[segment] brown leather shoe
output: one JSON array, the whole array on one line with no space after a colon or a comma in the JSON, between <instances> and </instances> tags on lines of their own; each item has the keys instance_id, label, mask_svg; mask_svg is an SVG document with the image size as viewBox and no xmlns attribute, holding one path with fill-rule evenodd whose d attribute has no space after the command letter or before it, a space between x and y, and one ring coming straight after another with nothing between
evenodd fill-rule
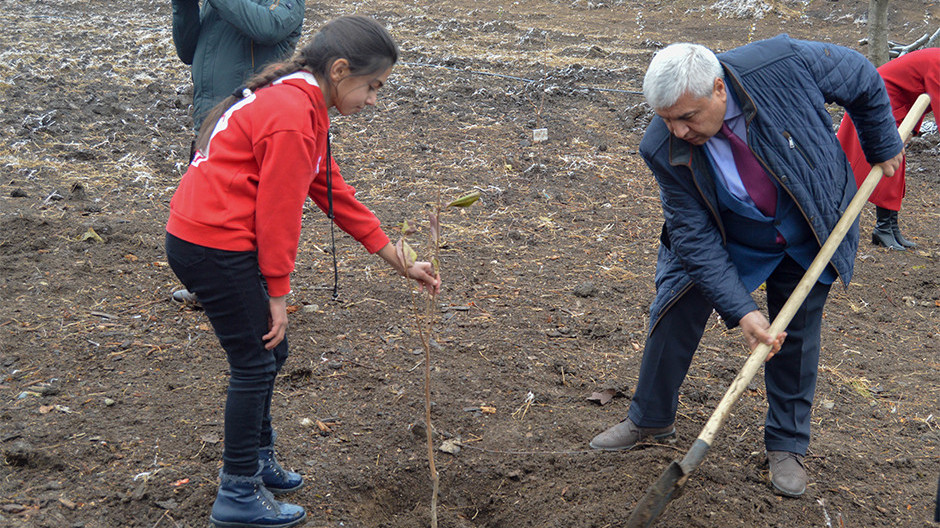
<instances>
[{"instance_id":1,"label":"brown leather shoe","mask_svg":"<svg viewBox=\"0 0 940 528\"><path fill-rule=\"evenodd\" d=\"M628 418L594 437L589 444L591 448L601 450L610 451L631 449L639 442L647 439L651 439L656 442L671 443L676 443L676 434L674 425L660 428L649 428L639 427Z\"/></svg>"},{"instance_id":2,"label":"brown leather shoe","mask_svg":"<svg viewBox=\"0 0 940 528\"><path fill-rule=\"evenodd\" d=\"M807 477L802 455L785 451L767 451L767 457L769 465L771 484L775 491L782 495L790 497L800 497L806 490Z\"/></svg>"}]
</instances>

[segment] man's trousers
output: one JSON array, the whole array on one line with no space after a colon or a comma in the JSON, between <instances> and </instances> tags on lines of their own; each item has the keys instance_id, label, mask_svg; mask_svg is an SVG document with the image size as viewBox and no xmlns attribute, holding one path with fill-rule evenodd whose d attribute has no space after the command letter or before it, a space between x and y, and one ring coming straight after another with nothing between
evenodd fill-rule
<instances>
[{"instance_id":1,"label":"man's trousers","mask_svg":"<svg viewBox=\"0 0 940 528\"><path fill-rule=\"evenodd\" d=\"M817 282L787 327L787 336L781 349L765 366L765 380L768 402L768 409L765 425L765 448L771 451L787 451L804 455L809 445L811 408L815 389L820 348L820 334L823 309L831 285ZM713 308L698 288L694 286L665 311L647 338L637 386L629 411L629 418L640 427L664 427L674 423L678 405L679 389L686 375ZM768 309L771 320L775 318L806 271L789 257L785 257L766 281Z\"/></svg>"}]
</instances>

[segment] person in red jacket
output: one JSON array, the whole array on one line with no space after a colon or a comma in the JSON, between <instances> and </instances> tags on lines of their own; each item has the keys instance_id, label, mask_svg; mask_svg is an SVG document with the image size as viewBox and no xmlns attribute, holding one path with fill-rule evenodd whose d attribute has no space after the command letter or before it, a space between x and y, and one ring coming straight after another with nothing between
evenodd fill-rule
<instances>
[{"instance_id":1,"label":"person in red jacket","mask_svg":"<svg viewBox=\"0 0 940 528\"><path fill-rule=\"evenodd\" d=\"M401 263L375 215L355 198L355 189L344 182L330 153L328 108L348 116L374 104L398 57L398 47L386 30L371 18L343 16L328 23L288 62L273 64L209 112L195 147L197 152L171 200L166 239L167 260L181 282L198 296L228 359L230 374L225 411L223 461L218 492L209 521L218 527L289 527L305 522L304 508L275 500L273 495L296 490L304 484L301 475L283 469L275 458L271 406L275 378L287 357L287 296L298 247L304 202L308 196L346 232L397 270L431 292L437 292L441 282L429 262Z\"/></svg>"},{"instance_id":2,"label":"person in red jacket","mask_svg":"<svg viewBox=\"0 0 940 528\"><path fill-rule=\"evenodd\" d=\"M931 99L931 105L940 103L940 48L925 48L901 56L882 65L877 70L884 80L891 103L892 112L899 126L920 94L927 93ZM869 198L876 207L876 222L872 235L872 244L896 250L905 250L909 247L916 247L915 243L904 237L899 229L898 216L905 193L905 164L903 160L900 167L893 177L882 179ZM861 185L872 168L864 156L855 127L847 113L841 122L837 136L852 166L857 184ZM919 132L923 116L913 130Z\"/></svg>"}]
</instances>

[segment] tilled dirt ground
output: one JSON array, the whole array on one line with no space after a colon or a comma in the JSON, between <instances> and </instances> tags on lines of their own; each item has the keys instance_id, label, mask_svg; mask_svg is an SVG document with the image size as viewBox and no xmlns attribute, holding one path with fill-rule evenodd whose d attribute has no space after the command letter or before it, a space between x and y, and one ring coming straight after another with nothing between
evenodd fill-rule
<instances>
[{"instance_id":1,"label":"tilled dirt ground","mask_svg":"<svg viewBox=\"0 0 940 528\"><path fill-rule=\"evenodd\" d=\"M688 39L722 50L782 32L863 49L868 1L589 1L307 2L306 34L340 14L367 13L387 23L404 53L376 109L334 121L335 153L346 177L392 232L403 219L420 225L433 204L478 189L483 199L468 210L447 210L441 261L446 285L435 309L430 384L437 447L452 439L460 452L434 454L441 477L441 527L619 527L650 484L688 449L747 356L737 333L712 320L680 396L679 443L614 454L592 452L586 441L625 415L644 341L661 216L656 185L635 150L650 115L637 92L649 57L663 44ZM185 165L191 128L189 72L172 49L169 2L114 3L97 0L48 0L5 4L0 51L0 446L0 526L31 527L205 526L217 484L227 366L204 314L169 301L176 284L161 246L168 202ZM796 501L775 496L766 483L762 439L765 399L759 378L741 398L707 458L663 517L660 526L928 527L939 473L940 181L936 132L912 140L902 226L919 247L903 253L876 249L863 239L851 287L835 286L827 307L806 496ZM431 494L424 436L424 353L415 331L410 288L344 234L338 238L340 300L333 302L328 223L313 207L306 215L291 304L291 357L278 381L275 407L281 460L306 476L308 485L290 498L308 509L310 526L407 527L428 526ZM891 38L908 43L940 27L940 5L925 0L891 1ZM603 406L586 398L607 388L619 395ZM871 231L874 209L868 205L861 218L863 237ZM548 141L533 142L533 130L547 128ZM411 239L427 254L424 229Z\"/></svg>"}]
</instances>

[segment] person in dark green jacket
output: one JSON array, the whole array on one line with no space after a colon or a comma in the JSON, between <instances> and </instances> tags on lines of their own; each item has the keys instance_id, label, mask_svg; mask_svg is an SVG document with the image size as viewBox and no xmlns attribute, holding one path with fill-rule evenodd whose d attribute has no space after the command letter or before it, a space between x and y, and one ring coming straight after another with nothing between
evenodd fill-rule
<instances>
[{"instance_id":1,"label":"person in dark green jacket","mask_svg":"<svg viewBox=\"0 0 940 528\"><path fill-rule=\"evenodd\" d=\"M250 77L259 72L268 64L288 58L293 52L301 34L305 7L304 0L204 0L200 9L199 0L172 0L173 24L173 38L177 53L182 62L192 66L192 77L194 85L192 116L195 130L198 131L207 113L220 101L230 95Z\"/></svg>"}]
</instances>

